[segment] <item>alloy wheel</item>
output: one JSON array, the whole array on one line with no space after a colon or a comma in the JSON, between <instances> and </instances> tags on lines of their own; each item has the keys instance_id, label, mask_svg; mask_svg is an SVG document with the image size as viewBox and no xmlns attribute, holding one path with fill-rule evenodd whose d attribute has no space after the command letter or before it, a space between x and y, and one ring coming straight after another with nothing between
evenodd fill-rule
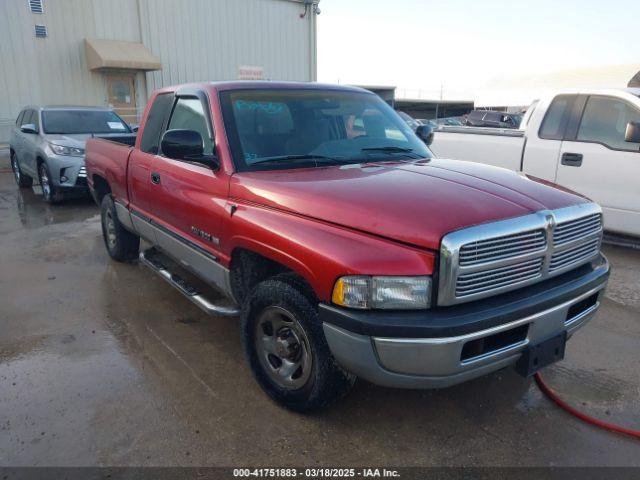
<instances>
[{"instance_id":1,"label":"alloy wheel","mask_svg":"<svg viewBox=\"0 0 640 480\"><path fill-rule=\"evenodd\" d=\"M50 181L48 177L46 166L42 163L39 168L40 183L42 190L44 199L48 201L51 197L51 188Z\"/></svg>"},{"instance_id":2,"label":"alloy wheel","mask_svg":"<svg viewBox=\"0 0 640 480\"><path fill-rule=\"evenodd\" d=\"M15 178L17 184L20 185L21 179L21 174L16 155L14 153L11 157L11 166L14 174L14 178Z\"/></svg>"}]
</instances>

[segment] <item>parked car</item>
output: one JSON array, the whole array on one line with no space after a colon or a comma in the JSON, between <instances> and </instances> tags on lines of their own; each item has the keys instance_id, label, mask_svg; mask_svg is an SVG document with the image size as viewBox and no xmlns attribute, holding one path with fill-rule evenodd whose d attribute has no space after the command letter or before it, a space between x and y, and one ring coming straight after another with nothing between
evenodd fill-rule
<instances>
[{"instance_id":1,"label":"parked car","mask_svg":"<svg viewBox=\"0 0 640 480\"><path fill-rule=\"evenodd\" d=\"M63 199L65 195L87 192L86 175L84 160L86 139L96 134L106 135L113 134L119 135L131 133L131 128L111 109L95 107L49 107L27 106L20 112L12 129L10 140L10 154L11 164L17 184L21 187L31 187L35 178L41 186L45 202L54 203Z\"/></svg>"},{"instance_id":2,"label":"parked car","mask_svg":"<svg viewBox=\"0 0 640 480\"><path fill-rule=\"evenodd\" d=\"M383 386L412 388L447 387L511 365L526 376L563 357L566 339L592 317L598 307L610 271L601 253L601 208L581 196L511 171L465 162L436 159L401 118L375 94L358 88L305 83L219 82L163 89L151 95L134 148L99 138L87 141L88 184L100 208L106 252L117 262L138 258L202 309L214 315L240 315L242 340L248 362L259 384L273 399L294 410L303 411L323 407L346 393L357 376ZM186 278L194 274L222 291L228 300L215 302ZM365 132L354 136L349 126L360 121ZM139 253L141 236L154 246Z\"/></svg>"},{"instance_id":3,"label":"parked car","mask_svg":"<svg viewBox=\"0 0 640 480\"><path fill-rule=\"evenodd\" d=\"M435 119L417 119L417 121L420 125L424 125L429 126L433 129L436 129L438 126Z\"/></svg>"},{"instance_id":4,"label":"parked car","mask_svg":"<svg viewBox=\"0 0 640 480\"><path fill-rule=\"evenodd\" d=\"M456 126L460 126L464 125L462 117L447 117L443 118L440 118L435 120L435 122L438 126L443 125Z\"/></svg>"},{"instance_id":5,"label":"parked car","mask_svg":"<svg viewBox=\"0 0 640 480\"><path fill-rule=\"evenodd\" d=\"M518 128L522 119L522 115L494 111L476 110L472 110L466 117L465 121L468 126L501 128Z\"/></svg>"},{"instance_id":6,"label":"parked car","mask_svg":"<svg viewBox=\"0 0 640 480\"><path fill-rule=\"evenodd\" d=\"M640 237L640 190L638 183L640 172L640 88L621 90L585 90L551 95L533 104L526 113L521 130L506 131L462 128L445 129L436 133L432 147L437 156L483 163L520 171L576 191L598 202L603 207L605 230Z\"/></svg>"},{"instance_id":7,"label":"parked car","mask_svg":"<svg viewBox=\"0 0 640 480\"><path fill-rule=\"evenodd\" d=\"M417 128L422 123L412 117L406 113L402 111L397 111L398 114L414 132Z\"/></svg>"}]
</instances>

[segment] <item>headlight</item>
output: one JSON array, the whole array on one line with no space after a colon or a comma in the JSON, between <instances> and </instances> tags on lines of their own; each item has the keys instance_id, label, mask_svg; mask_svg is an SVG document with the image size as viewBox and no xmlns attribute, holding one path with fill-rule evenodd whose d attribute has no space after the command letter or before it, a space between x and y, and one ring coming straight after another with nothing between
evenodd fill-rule
<instances>
[{"instance_id":1,"label":"headlight","mask_svg":"<svg viewBox=\"0 0 640 480\"><path fill-rule=\"evenodd\" d=\"M84 149L74 147L70 147L58 145L52 143L48 143L53 152L58 155L71 156L83 156L85 153Z\"/></svg>"},{"instance_id":2,"label":"headlight","mask_svg":"<svg viewBox=\"0 0 640 480\"><path fill-rule=\"evenodd\" d=\"M351 308L366 309L425 309L430 307L431 287L431 278L427 276L408 277L404 276L347 276L339 278L334 287L332 295L332 302L337 305Z\"/></svg>"}]
</instances>

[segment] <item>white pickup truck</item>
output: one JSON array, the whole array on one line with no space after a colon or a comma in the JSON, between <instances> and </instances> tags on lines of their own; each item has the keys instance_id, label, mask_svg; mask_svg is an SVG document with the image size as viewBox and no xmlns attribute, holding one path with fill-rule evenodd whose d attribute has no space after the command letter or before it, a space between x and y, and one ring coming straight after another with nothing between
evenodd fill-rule
<instances>
[{"instance_id":1,"label":"white pickup truck","mask_svg":"<svg viewBox=\"0 0 640 480\"><path fill-rule=\"evenodd\" d=\"M615 90L585 90L560 93L534 102L526 113L519 130L470 127L440 127L435 133L431 149L439 157L477 162L519 171L557 184L585 195L603 206L605 230L640 237L640 88Z\"/></svg>"}]
</instances>

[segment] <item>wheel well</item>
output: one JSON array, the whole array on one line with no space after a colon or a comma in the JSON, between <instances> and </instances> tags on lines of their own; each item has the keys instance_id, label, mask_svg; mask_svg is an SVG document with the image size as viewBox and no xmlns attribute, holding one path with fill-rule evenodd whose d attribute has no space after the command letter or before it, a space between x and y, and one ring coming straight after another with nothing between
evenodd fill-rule
<instances>
[{"instance_id":1,"label":"wheel well","mask_svg":"<svg viewBox=\"0 0 640 480\"><path fill-rule=\"evenodd\" d=\"M297 283L302 285L313 294L313 291L304 278L298 275L287 267L262 255L246 249L238 248L233 251L230 266L230 281L232 292L238 303L242 304L255 285L262 281L274 276L286 273L290 273L292 277L296 277Z\"/></svg>"},{"instance_id":2,"label":"wheel well","mask_svg":"<svg viewBox=\"0 0 640 480\"><path fill-rule=\"evenodd\" d=\"M96 202L100 205L105 195L111 193L111 189L109 183L102 177L98 175L93 175L93 190Z\"/></svg>"}]
</instances>

